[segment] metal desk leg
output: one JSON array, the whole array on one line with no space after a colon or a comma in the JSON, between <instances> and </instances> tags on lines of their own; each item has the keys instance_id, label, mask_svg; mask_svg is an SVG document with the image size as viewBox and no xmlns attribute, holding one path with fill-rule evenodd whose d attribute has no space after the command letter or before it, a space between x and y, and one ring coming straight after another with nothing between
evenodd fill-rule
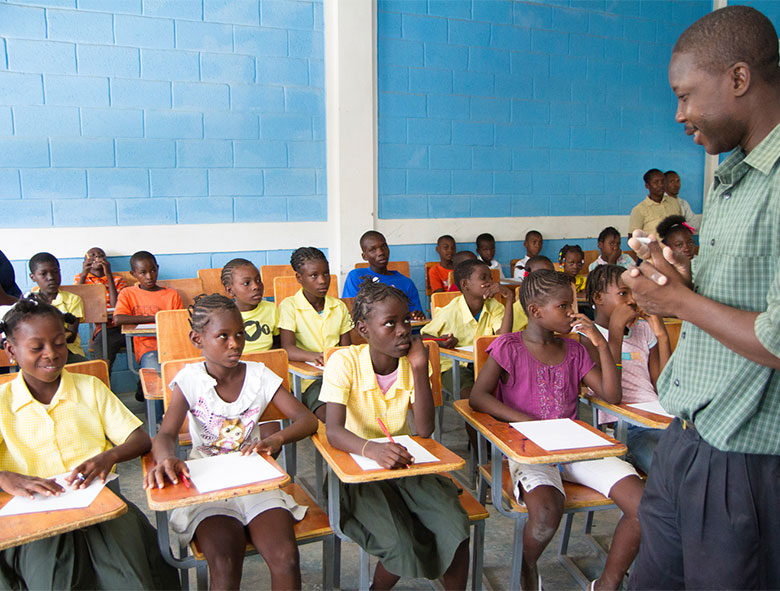
<instances>
[{"instance_id":1,"label":"metal desk leg","mask_svg":"<svg viewBox=\"0 0 780 591\"><path fill-rule=\"evenodd\" d=\"M156 404L157 400L151 399L146 399L147 425L147 429L151 438L155 437L157 433L157 406Z\"/></svg>"},{"instance_id":2,"label":"metal desk leg","mask_svg":"<svg viewBox=\"0 0 780 591\"><path fill-rule=\"evenodd\" d=\"M135 368L134 361L133 337L129 335L125 335L125 339L127 355L127 362L128 368L133 374L139 375L139 369Z\"/></svg>"}]
</instances>

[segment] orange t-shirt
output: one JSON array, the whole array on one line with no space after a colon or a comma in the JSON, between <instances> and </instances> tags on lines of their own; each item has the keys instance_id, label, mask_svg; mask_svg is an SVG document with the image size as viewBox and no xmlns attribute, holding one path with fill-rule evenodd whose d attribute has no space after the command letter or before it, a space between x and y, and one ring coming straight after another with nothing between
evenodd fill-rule
<instances>
[{"instance_id":1,"label":"orange t-shirt","mask_svg":"<svg viewBox=\"0 0 780 591\"><path fill-rule=\"evenodd\" d=\"M158 311L163 310L179 309L183 308L181 297L175 289L163 288L158 291L151 291L143 290L137 286L131 286L125 288L119 293L113 315L144 316L154 316ZM143 354L157 349L157 337L134 337L134 349L136 361L139 362Z\"/></svg>"},{"instance_id":2,"label":"orange t-shirt","mask_svg":"<svg viewBox=\"0 0 780 591\"><path fill-rule=\"evenodd\" d=\"M443 290L447 291L450 285L450 274L453 269L447 269L440 264L442 263L438 263L429 269L429 282L432 293L438 290Z\"/></svg>"},{"instance_id":3,"label":"orange t-shirt","mask_svg":"<svg viewBox=\"0 0 780 591\"><path fill-rule=\"evenodd\" d=\"M88 273L85 280L85 284L99 284L108 285L108 276L104 275L101 277ZM127 287L125 280L121 276L113 275L113 279L117 292L117 294ZM107 308L110 308L110 298L107 287L106 292L106 302ZM74 286L80 283L80 274L76 274L74 278Z\"/></svg>"}]
</instances>

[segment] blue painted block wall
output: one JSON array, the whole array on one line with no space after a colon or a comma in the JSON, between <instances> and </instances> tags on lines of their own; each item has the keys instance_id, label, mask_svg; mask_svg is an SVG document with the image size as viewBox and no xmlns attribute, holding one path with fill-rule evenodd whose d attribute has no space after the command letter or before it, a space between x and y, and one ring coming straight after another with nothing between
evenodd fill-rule
<instances>
[{"instance_id":1,"label":"blue painted block wall","mask_svg":"<svg viewBox=\"0 0 780 591\"><path fill-rule=\"evenodd\" d=\"M13 0L0 2L0 209L5 227L177 224L258 221L326 220L324 114L324 77L322 0L250 0L238 2L219 0L138 0L131 2Z\"/></svg>"},{"instance_id":2,"label":"blue painted block wall","mask_svg":"<svg viewBox=\"0 0 780 591\"><path fill-rule=\"evenodd\" d=\"M378 0L379 163L379 214L381 218L624 215L647 194L641 177L648 168L676 169L682 178L682 195L700 212L704 154L674 121L675 99L667 83L667 68L672 46L683 29L712 8L708 1L662 2L651 0L526 2L505 0L451 0L446 2ZM475 228L475 235L490 228Z\"/></svg>"}]
</instances>

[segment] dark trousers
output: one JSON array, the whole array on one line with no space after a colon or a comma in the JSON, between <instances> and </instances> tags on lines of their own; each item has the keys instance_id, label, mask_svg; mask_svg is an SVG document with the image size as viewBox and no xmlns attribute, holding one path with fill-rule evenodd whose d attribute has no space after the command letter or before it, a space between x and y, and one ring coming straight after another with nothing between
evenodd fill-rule
<instances>
[{"instance_id":1,"label":"dark trousers","mask_svg":"<svg viewBox=\"0 0 780 591\"><path fill-rule=\"evenodd\" d=\"M656 449L651 469L639 509L639 517L642 530L640 551L630 576L629 589L780 589L780 457L720 451L706 443L692 426L684 429L680 420L675 420L663 435Z\"/></svg>"},{"instance_id":2,"label":"dark trousers","mask_svg":"<svg viewBox=\"0 0 780 591\"><path fill-rule=\"evenodd\" d=\"M107 360L110 373L118 352L125 346L125 338L121 331L121 326L108 326L107 331ZM95 358L99 359L103 358L102 343L102 335L99 330L94 336L94 346Z\"/></svg>"}]
</instances>

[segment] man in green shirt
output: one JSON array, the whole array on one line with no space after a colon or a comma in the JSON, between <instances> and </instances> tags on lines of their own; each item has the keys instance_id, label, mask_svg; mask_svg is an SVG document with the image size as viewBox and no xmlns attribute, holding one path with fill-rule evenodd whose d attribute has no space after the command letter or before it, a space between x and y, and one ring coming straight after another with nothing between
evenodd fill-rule
<instances>
[{"instance_id":1,"label":"man in green shirt","mask_svg":"<svg viewBox=\"0 0 780 591\"><path fill-rule=\"evenodd\" d=\"M631 589L728 588L780 588L780 323L780 75L777 33L769 20L754 8L731 6L710 13L690 26L676 42L669 68L670 85L678 99L676 119L710 155L733 151L719 167L705 204L698 259L692 269L653 240L647 245L636 240L646 233L635 232L630 244L646 262L623 276L640 306L648 313L679 316L683 321L679 343L657 384L661 404L677 417L659 442L640 509L642 536L640 552L630 579Z\"/></svg>"}]
</instances>

